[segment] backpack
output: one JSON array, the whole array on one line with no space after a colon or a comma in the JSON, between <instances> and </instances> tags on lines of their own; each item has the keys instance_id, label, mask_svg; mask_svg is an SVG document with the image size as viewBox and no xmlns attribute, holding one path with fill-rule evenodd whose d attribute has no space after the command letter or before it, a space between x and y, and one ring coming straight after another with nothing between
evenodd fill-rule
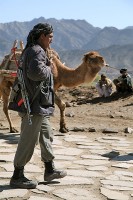
<instances>
[{"instance_id":1,"label":"backpack","mask_svg":"<svg viewBox=\"0 0 133 200\"><path fill-rule=\"evenodd\" d=\"M14 84L13 84L9 99L8 109L11 110L15 111L22 112L26 113L27 112L25 107L24 104L23 102L22 104L22 98L21 87L19 83L18 78L16 78Z\"/></svg>"}]
</instances>

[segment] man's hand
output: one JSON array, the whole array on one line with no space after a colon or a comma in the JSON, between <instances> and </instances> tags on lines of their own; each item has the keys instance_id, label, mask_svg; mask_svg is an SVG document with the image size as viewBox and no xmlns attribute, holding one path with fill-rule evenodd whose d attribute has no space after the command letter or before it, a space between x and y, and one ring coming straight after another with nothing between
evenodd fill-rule
<instances>
[{"instance_id":1,"label":"man's hand","mask_svg":"<svg viewBox=\"0 0 133 200\"><path fill-rule=\"evenodd\" d=\"M53 62L52 61L50 66L52 73L54 73L54 71L55 67Z\"/></svg>"}]
</instances>

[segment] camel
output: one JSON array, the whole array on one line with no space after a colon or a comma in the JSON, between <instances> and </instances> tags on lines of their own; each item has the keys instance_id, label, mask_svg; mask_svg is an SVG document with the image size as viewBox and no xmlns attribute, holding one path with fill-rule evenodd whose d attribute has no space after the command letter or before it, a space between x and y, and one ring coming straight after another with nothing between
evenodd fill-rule
<instances>
[{"instance_id":1,"label":"camel","mask_svg":"<svg viewBox=\"0 0 133 200\"><path fill-rule=\"evenodd\" d=\"M76 68L75 69L71 69L70 67L64 65L60 60L57 55L53 50L48 50L48 54L51 59L52 56L53 70L52 68L54 78L54 82L55 100L55 105L56 103L60 110L60 127L59 131L63 133L64 133L68 132L68 128L66 127L65 118L65 110L66 106L64 102L57 96L56 92L61 86L70 87L74 87L86 82L89 83L93 81L102 67L106 65L104 58L100 56L98 52L94 51L89 52L85 54L83 58L83 62ZM0 96L2 97L3 101L3 110L6 116L9 123L10 132L17 132L17 131L14 127L9 115L8 110L8 102L10 94L11 89L14 82L15 78L11 76L7 77L3 77L0 73ZM19 58L19 54L18 52L18 56ZM6 74L6 70L4 70Z\"/></svg>"},{"instance_id":2,"label":"camel","mask_svg":"<svg viewBox=\"0 0 133 200\"><path fill-rule=\"evenodd\" d=\"M17 65L16 66L18 59L19 59L22 52L24 48L23 42L21 40L20 43L20 48L17 48L18 42L16 39L13 44L13 46L11 50L10 54L6 55L3 60L1 64L0 65L0 98L2 98L3 102L3 111L5 114L8 121L9 125L10 132L18 132L13 126L11 119L8 112L8 103L11 89L15 80L16 75ZM15 52L15 57L14 55Z\"/></svg>"},{"instance_id":3,"label":"camel","mask_svg":"<svg viewBox=\"0 0 133 200\"><path fill-rule=\"evenodd\" d=\"M52 59L53 65L53 69L52 69L54 80L55 102L60 110L60 132L64 133L68 132L65 121L65 112L66 104L56 95L56 91L62 86L69 87L74 87L82 84L83 83L91 83L96 77L98 73L102 68L102 67L107 66L107 65L104 59L99 53L95 51L90 51L92 52L87 52L84 56L82 60L83 61L77 68L73 69L69 67L64 65L53 53Z\"/></svg>"}]
</instances>

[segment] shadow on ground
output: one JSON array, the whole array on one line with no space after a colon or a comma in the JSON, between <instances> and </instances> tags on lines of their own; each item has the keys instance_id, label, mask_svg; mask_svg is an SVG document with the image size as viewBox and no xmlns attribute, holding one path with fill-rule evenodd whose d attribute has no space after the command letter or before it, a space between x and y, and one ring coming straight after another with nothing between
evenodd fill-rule
<instances>
[{"instance_id":1,"label":"shadow on ground","mask_svg":"<svg viewBox=\"0 0 133 200\"><path fill-rule=\"evenodd\" d=\"M111 96L104 98L106 97L97 97L90 99L85 99L77 101L78 106L79 105L88 103L93 104L104 103L108 103L114 101L116 101L120 99L126 99L132 96L133 94L133 93L130 93L126 94L128 93L124 94L120 93L121 94L117 93L113 93ZM131 104L126 105L129 106L131 106Z\"/></svg>"},{"instance_id":2,"label":"shadow on ground","mask_svg":"<svg viewBox=\"0 0 133 200\"><path fill-rule=\"evenodd\" d=\"M120 155L116 157L111 159L111 160L116 161L128 161L133 160L133 155L128 154L126 155Z\"/></svg>"},{"instance_id":3,"label":"shadow on ground","mask_svg":"<svg viewBox=\"0 0 133 200\"><path fill-rule=\"evenodd\" d=\"M18 142L18 141L20 134L18 133L13 134L15 133L0 133L0 140L3 139L1 140L5 140L6 143L11 144L17 144Z\"/></svg>"}]
</instances>

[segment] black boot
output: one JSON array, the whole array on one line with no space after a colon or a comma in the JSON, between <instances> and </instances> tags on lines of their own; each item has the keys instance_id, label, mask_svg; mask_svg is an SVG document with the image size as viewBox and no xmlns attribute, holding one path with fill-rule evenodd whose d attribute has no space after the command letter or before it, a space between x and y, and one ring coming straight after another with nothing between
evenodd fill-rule
<instances>
[{"instance_id":1,"label":"black boot","mask_svg":"<svg viewBox=\"0 0 133 200\"><path fill-rule=\"evenodd\" d=\"M48 161L50 162L45 162L45 169L44 180L49 182L53 180L53 179L57 179L65 177L67 174L67 172L65 171L55 169L53 161Z\"/></svg>"},{"instance_id":2,"label":"black boot","mask_svg":"<svg viewBox=\"0 0 133 200\"><path fill-rule=\"evenodd\" d=\"M12 177L10 181L10 186L16 188L31 189L32 189L36 188L37 184L37 182L35 181L30 180L25 177L24 174L24 167L19 167L18 169L16 166Z\"/></svg>"}]
</instances>

